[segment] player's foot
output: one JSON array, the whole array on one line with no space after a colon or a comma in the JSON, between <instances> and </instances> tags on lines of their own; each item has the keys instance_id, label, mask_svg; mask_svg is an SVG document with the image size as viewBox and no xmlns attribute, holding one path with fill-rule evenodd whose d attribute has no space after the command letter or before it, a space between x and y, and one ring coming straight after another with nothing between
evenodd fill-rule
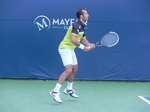
<instances>
[{"instance_id":1,"label":"player's foot","mask_svg":"<svg viewBox=\"0 0 150 112\"><path fill-rule=\"evenodd\" d=\"M62 100L61 100L59 95L61 94L58 92L54 92L52 89L49 93L50 96L53 97L54 100L58 103L62 103Z\"/></svg>"},{"instance_id":2,"label":"player's foot","mask_svg":"<svg viewBox=\"0 0 150 112\"><path fill-rule=\"evenodd\" d=\"M78 98L78 95L76 95L74 90L72 89L73 90L69 90L66 88L63 92L64 94L68 95L72 96L70 97Z\"/></svg>"}]
</instances>

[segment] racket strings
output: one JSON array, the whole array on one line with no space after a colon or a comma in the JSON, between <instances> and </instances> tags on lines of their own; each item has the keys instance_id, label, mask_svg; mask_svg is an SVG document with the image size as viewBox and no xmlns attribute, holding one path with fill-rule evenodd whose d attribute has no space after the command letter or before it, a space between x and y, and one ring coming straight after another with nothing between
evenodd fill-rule
<instances>
[{"instance_id":1,"label":"racket strings","mask_svg":"<svg viewBox=\"0 0 150 112\"><path fill-rule=\"evenodd\" d=\"M115 33L111 32L112 33L109 33L103 36L101 40L101 44L105 46L109 47L113 46L117 44L119 40L119 36Z\"/></svg>"}]
</instances>

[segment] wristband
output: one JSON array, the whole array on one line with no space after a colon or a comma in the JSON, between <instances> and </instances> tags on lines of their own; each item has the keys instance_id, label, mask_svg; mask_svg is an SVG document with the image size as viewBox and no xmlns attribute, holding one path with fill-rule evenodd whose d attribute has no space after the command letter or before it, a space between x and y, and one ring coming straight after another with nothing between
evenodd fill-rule
<instances>
[{"instance_id":1,"label":"wristband","mask_svg":"<svg viewBox=\"0 0 150 112\"><path fill-rule=\"evenodd\" d=\"M81 49L83 50L85 46L83 44L79 44L81 45L77 47Z\"/></svg>"}]
</instances>

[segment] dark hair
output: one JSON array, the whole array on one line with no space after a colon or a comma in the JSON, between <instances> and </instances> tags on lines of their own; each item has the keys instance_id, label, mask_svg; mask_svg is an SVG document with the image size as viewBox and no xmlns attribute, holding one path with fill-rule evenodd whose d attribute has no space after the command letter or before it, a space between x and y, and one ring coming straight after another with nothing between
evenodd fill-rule
<instances>
[{"instance_id":1,"label":"dark hair","mask_svg":"<svg viewBox=\"0 0 150 112\"><path fill-rule=\"evenodd\" d=\"M76 11L76 15L79 20L81 14L82 15L83 15L83 11L81 10L87 10L85 8L81 8Z\"/></svg>"}]
</instances>

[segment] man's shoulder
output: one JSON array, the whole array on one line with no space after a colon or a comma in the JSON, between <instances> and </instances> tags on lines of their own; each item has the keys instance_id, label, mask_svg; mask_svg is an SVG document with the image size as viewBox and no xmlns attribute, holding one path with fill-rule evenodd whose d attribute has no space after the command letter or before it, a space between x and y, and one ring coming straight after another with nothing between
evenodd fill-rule
<instances>
[{"instance_id":1,"label":"man's shoulder","mask_svg":"<svg viewBox=\"0 0 150 112\"><path fill-rule=\"evenodd\" d=\"M71 24L73 25L77 25L78 23L78 21L77 21L73 23Z\"/></svg>"}]
</instances>

